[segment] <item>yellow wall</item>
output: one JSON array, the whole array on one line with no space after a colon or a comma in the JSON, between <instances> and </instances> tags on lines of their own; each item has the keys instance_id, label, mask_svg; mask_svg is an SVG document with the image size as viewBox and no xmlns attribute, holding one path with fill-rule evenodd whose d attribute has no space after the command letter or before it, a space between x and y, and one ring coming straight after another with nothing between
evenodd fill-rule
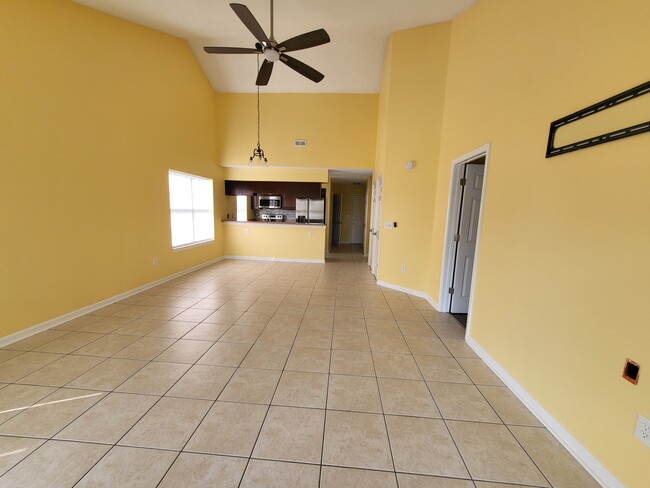
<instances>
[{"instance_id":1,"label":"yellow wall","mask_svg":"<svg viewBox=\"0 0 650 488\"><path fill-rule=\"evenodd\" d=\"M371 168L375 159L378 96L374 94L263 94L261 96L261 144L272 166L295 166L329 168ZM246 165L257 142L256 94L217 94L216 101L219 117L219 137L220 149L218 160L221 165ZM304 148L294 148L293 139L307 139L308 145Z\"/></svg>"},{"instance_id":2,"label":"yellow wall","mask_svg":"<svg viewBox=\"0 0 650 488\"><path fill-rule=\"evenodd\" d=\"M380 109L378 129L376 177L383 176L383 187L380 234L380 251L378 279L415 290L425 290L431 278L428 274L431 234L440 148L440 133L442 124L451 23L444 23L400 32L393 35L389 45L380 98ZM407 160L415 160L415 168L409 171L404 166ZM384 222L397 222L397 227L388 229L384 227ZM406 265L406 272L401 272L401 264Z\"/></svg>"},{"instance_id":3,"label":"yellow wall","mask_svg":"<svg viewBox=\"0 0 650 488\"><path fill-rule=\"evenodd\" d=\"M0 337L34 325L222 255L221 242L181 252L171 253L167 172L171 168L219 179L220 173L216 166L216 113L213 92L186 42L63 0L0 0L0 159ZM160 260L156 268L151 264L154 256Z\"/></svg>"},{"instance_id":4,"label":"yellow wall","mask_svg":"<svg viewBox=\"0 0 650 488\"><path fill-rule=\"evenodd\" d=\"M324 261L325 251L325 227L294 224L265 224L255 223L249 224L232 222L223 224L224 256L251 257L294 260Z\"/></svg>"},{"instance_id":5,"label":"yellow wall","mask_svg":"<svg viewBox=\"0 0 650 488\"><path fill-rule=\"evenodd\" d=\"M290 182L314 182L327 183L328 179L328 169L299 168L279 168L271 166L263 167L253 166L251 167L229 167L223 168L224 180L251 181L267 181Z\"/></svg>"},{"instance_id":6,"label":"yellow wall","mask_svg":"<svg viewBox=\"0 0 650 488\"><path fill-rule=\"evenodd\" d=\"M350 233L352 218L352 195L361 195L366 196L366 184L356 185L349 183L334 183L332 186L332 193L341 195L342 199L341 222L342 220L341 228L340 243L350 243Z\"/></svg>"},{"instance_id":7,"label":"yellow wall","mask_svg":"<svg viewBox=\"0 0 650 488\"><path fill-rule=\"evenodd\" d=\"M389 97L391 93L391 84L393 65L393 51L394 35L389 39L386 51L378 100L377 130L376 147L376 156L374 170L375 177L383 174L386 165L387 149L387 145L389 138L388 130L389 112Z\"/></svg>"},{"instance_id":8,"label":"yellow wall","mask_svg":"<svg viewBox=\"0 0 650 488\"><path fill-rule=\"evenodd\" d=\"M484 144L491 143L480 248L471 322L471 336L628 488L650 487L649 450L632 436L638 412L650 416L650 381L645 376L636 387L620 378L626 356L646 367L650 367L650 329L645 308L650 293L650 167L648 160L650 133L545 160L545 149L550 122L650 79L648 58L650 2L637 0L622 3L611 0L523 2L519 0L482 0L453 22L433 236L433 266L429 291L437 299L452 159ZM412 53L416 56L428 53L426 45Z\"/></svg>"}]
</instances>

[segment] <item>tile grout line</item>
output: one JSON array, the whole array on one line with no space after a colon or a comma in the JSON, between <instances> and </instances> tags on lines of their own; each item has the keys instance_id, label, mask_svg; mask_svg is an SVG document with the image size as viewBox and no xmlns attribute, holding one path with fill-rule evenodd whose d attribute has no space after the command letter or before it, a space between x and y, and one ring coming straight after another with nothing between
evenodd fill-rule
<instances>
[{"instance_id":1,"label":"tile grout line","mask_svg":"<svg viewBox=\"0 0 650 488\"><path fill-rule=\"evenodd\" d=\"M239 488L243 482L245 476L253 456L254 451L257 444L263 428L271 408L272 403L278 388L287 364L292 349L297 337L298 331L293 339L292 344L290 348L279 376L272 395L269 400L269 404L266 411L265 415L260 425L260 427L254 442L249 456L243 471L238 486ZM258 337L251 347L251 348L240 364L240 368L243 363L255 344L259 339L262 333ZM268 321L267 324L264 328L266 329L268 326Z\"/></svg>"},{"instance_id":2,"label":"tile grout line","mask_svg":"<svg viewBox=\"0 0 650 488\"><path fill-rule=\"evenodd\" d=\"M426 387L440 415L440 420L442 421L446 431L453 443L457 453L464 466L467 473L471 482L475 484L474 479L465 459L462 454L455 439L452 434L442 413L430 387L428 382L425 377L419 364L415 359L413 354L415 364L423 379ZM434 329L434 333L439 340L440 338ZM443 343L444 347L448 349L444 342ZM448 352L451 354L451 351ZM410 345L409 348L410 351Z\"/></svg>"},{"instance_id":3,"label":"tile grout line","mask_svg":"<svg viewBox=\"0 0 650 488\"><path fill-rule=\"evenodd\" d=\"M83 415L99 403L111 393L115 393L115 387L114 389L108 392L103 391L99 393L104 393L104 394L103 398L91 405L72 420L65 425L60 429L52 436L48 437L50 438L45 438L45 439L44 443L27 456L19 461L2 475L3 476L20 464L28 458L35 452L38 450L50 441L57 440L53 438L61 432L70 425L77 420ZM75 485L85 477L89 471L103 459L117 444L124 436L128 434L128 433L154 406L158 404L158 403L163 397L164 396L160 396L157 401L152 404L152 406L133 424L131 428L129 428L125 434L119 438L117 442L113 444L107 443L102 445L111 445L111 446L100 458L97 462L92 465L83 475L81 478L80 478L74 483ZM49 394L53 394L63 389L65 389L65 387L57 387L57 389L53 392ZM138 372L136 370L129 378L129 379ZM147 365L154 361L150 360L149 360L147 364ZM139 371L143 368L147 366L145 364L143 367L138 370ZM56 360L51 362L53 363L57 361ZM70 356L71 353L66 354ZM47 366L48 365L44 365L43 367ZM105 334L103 336L107 335L109 334ZM82 347L80 348L84 347L86 346L80 346ZM124 383L123 381L120 385ZM35 346L38 347L42 347L40 346ZM93 342L95 341L91 341L91 343ZM28 375L33 373L29 373ZM120 386L118 384L118 386L116 388ZM49 396L47 394L46 397ZM67 442L65 441L63 440L63 442ZM84 441L80 441L78 442L82 442ZM95 339L98 340L99 338ZM102 363L97 363L100 364ZM75 380L70 380L73 381ZM17 383L12 383L15 384ZM94 390L89 390L92 391Z\"/></svg>"},{"instance_id":4,"label":"tile grout line","mask_svg":"<svg viewBox=\"0 0 650 488\"><path fill-rule=\"evenodd\" d=\"M329 390L332 373L331 372L333 344L335 331L334 330L334 325L336 317L336 293L334 296L334 301L332 317L332 324L329 353L329 357L327 375L327 379L325 397L325 407L323 419L323 430L321 446L321 457L319 469L318 487L320 488L322 483L325 443L325 437L327 425L329 398Z\"/></svg>"},{"instance_id":5,"label":"tile grout line","mask_svg":"<svg viewBox=\"0 0 650 488\"><path fill-rule=\"evenodd\" d=\"M379 380L377 374L372 345L370 342L370 334L366 324L366 332L368 336L370 352L376 384L382 412L382 417L384 422L384 426L386 431L389 450L391 457L391 461L393 465L393 472L395 480L396 486L399 486L399 481L397 473L397 468L394 457L392 443L391 443L389 431L387 423L386 415L381 394L381 390L379 384ZM364 315L365 317L365 310ZM392 309L391 312L392 315Z\"/></svg>"}]
</instances>

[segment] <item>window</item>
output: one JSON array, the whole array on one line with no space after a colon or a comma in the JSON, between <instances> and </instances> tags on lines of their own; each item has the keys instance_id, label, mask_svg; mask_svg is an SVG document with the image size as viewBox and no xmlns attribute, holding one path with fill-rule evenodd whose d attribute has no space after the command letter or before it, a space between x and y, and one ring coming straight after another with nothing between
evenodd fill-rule
<instances>
[{"instance_id":1,"label":"window","mask_svg":"<svg viewBox=\"0 0 650 488\"><path fill-rule=\"evenodd\" d=\"M213 181L210 179L170 170L169 171L170 211L172 235L172 248L178 248L214 240Z\"/></svg>"},{"instance_id":2,"label":"window","mask_svg":"<svg viewBox=\"0 0 650 488\"><path fill-rule=\"evenodd\" d=\"M236 217L237 221L244 221L244 222L248 220L248 200L247 196L243 195L236 195L236 206L237 210L236 213Z\"/></svg>"}]
</instances>

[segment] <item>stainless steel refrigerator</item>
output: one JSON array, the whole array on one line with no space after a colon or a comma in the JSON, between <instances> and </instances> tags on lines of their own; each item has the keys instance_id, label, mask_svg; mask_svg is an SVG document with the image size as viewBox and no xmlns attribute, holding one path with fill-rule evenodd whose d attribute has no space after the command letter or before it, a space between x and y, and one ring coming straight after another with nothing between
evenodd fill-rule
<instances>
[{"instance_id":1,"label":"stainless steel refrigerator","mask_svg":"<svg viewBox=\"0 0 650 488\"><path fill-rule=\"evenodd\" d=\"M325 203L324 199L316 199L296 198L296 222L300 222L314 224L324 224L325 212Z\"/></svg>"}]
</instances>

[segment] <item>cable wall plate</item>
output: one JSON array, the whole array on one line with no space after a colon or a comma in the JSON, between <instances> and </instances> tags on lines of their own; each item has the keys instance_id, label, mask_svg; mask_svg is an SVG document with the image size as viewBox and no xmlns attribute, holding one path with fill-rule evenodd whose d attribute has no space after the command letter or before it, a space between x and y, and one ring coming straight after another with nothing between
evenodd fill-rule
<instances>
[{"instance_id":1,"label":"cable wall plate","mask_svg":"<svg viewBox=\"0 0 650 488\"><path fill-rule=\"evenodd\" d=\"M591 116L599 114L608 109L614 108L644 95L650 95L650 81L638 86L554 121L550 125L549 135L546 154L546 158L552 157L597 145L628 137L650 131L650 112L641 115L647 117L645 121L597 135L583 138L554 147L558 130Z\"/></svg>"}]
</instances>

